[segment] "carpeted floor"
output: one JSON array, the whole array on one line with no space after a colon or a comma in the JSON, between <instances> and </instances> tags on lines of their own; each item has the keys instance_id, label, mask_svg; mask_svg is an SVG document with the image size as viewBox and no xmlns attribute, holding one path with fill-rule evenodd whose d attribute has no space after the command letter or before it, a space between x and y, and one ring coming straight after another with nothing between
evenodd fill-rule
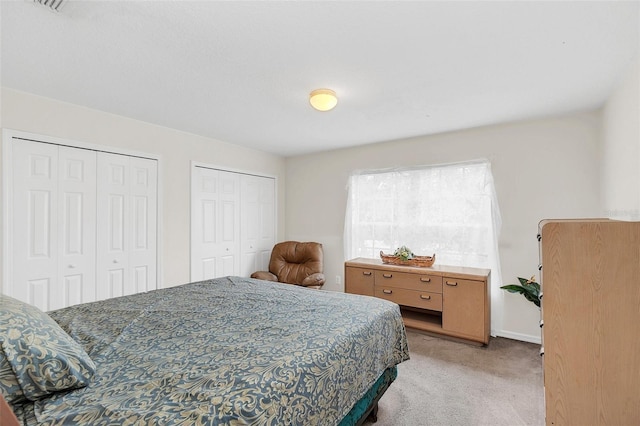
<instances>
[{"instance_id":1,"label":"carpeted floor","mask_svg":"<svg viewBox=\"0 0 640 426\"><path fill-rule=\"evenodd\" d=\"M544 408L542 362L539 353L539 345L502 338L492 338L488 347L479 347L427 335L407 329L411 360L398 365L398 377L379 402L378 420L375 426L464 426L489 425L493 426L544 425Z\"/></svg>"}]
</instances>

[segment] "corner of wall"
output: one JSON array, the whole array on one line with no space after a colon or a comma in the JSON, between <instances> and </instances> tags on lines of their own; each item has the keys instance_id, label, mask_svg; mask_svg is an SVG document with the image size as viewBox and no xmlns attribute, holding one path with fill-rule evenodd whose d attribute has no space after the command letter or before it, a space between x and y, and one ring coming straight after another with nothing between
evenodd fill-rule
<instances>
[{"instance_id":1,"label":"corner of wall","mask_svg":"<svg viewBox=\"0 0 640 426\"><path fill-rule=\"evenodd\" d=\"M602 184L601 188L603 212L606 217L622 220L640 220L640 95L640 58L634 61L607 100L603 108L602 117Z\"/></svg>"}]
</instances>

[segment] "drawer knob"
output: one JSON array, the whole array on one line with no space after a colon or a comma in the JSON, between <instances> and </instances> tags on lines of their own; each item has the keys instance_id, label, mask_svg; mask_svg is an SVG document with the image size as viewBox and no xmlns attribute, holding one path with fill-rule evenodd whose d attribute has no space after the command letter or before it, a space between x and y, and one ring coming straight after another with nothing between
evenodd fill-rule
<instances>
[{"instance_id":1,"label":"drawer knob","mask_svg":"<svg viewBox=\"0 0 640 426\"><path fill-rule=\"evenodd\" d=\"M544 324L544 320L542 318L539 322L540 329L541 328L542 328Z\"/></svg>"},{"instance_id":2,"label":"drawer knob","mask_svg":"<svg viewBox=\"0 0 640 426\"><path fill-rule=\"evenodd\" d=\"M372 272L368 271L363 271L362 274L366 276L371 276L372 274Z\"/></svg>"},{"instance_id":3,"label":"drawer knob","mask_svg":"<svg viewBox=\"0 0 640 426\"><path fill-rule=\"evenodd\" d=\"M420 280L422 282L428 283L431 282L431 278L429 278L421 277Z\"/></svg>"},{"instance_id":4,"label":"drawer knob","mask_svg":"<svg viewBox=\"0 0 640 426\"><path fill-rule=\"evenodd\" d=\"M541 347L539 352L540 356L543 356L544 354L544 347Z\"/></svg>"},{"instance_id":5,"label":"drawer knob","mask_svg":"<svg viewBox=\"0 0 640 426\"><path fill-rule=\"evenodd\" d=\"M457 282L453 281L445 281L446 285L451 286L457 286L458 284Z\"/></svg>"},{"instance_id":6,"label":"drawer knob","mask_svg":"<svg viewBox=\"0 0 640 426\"><path fill-rule=\"evenodd\" d=\"M421 293L420 297L421 299L426 300L431 300L431 296L429 295L422 295Z\"/></svg>"},{"instance_id":7,"label":"drawer knob","mask_svg":"<svg viewBox=\"0 0 640 426\"><path fill-rule=\"evenodd\" d=\"M383 293L386 294L392 294L392 290L387 289L383 289Z\"/></svg>"},{"instance_id":8,"label":"drawer knob","mask_svg":"<svg viewBox=\"0 0 640 426\"><path fill-rule=\"evenodd\" d=\"M383 274L383 277L386 278L392 278L392 274Z\"/></svg>"}]
</instances>

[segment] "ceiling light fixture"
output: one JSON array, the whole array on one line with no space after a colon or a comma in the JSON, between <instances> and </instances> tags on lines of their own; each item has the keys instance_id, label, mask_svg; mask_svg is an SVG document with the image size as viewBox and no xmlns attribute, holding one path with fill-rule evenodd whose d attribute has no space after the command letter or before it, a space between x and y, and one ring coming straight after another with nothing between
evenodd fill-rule
<instances>
[{"instance_id":1,"label":"ceiling light fixture","mask_svg":"<svg viewBox=\"0 0 640 426\"><path fill-rule=\"evenodd\" d=\"M338 101L336 94L333 90L327 89L315 89L310 94L309 101L312 107L319 111L328 111L332 109L336 106Z\"/></svg>"}]
</instances>

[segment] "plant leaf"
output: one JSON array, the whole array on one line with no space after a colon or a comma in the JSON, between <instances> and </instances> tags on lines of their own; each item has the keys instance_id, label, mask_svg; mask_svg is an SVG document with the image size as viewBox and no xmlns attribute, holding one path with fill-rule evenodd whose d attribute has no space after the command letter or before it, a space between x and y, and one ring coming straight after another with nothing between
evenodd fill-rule
<instances>
[{"instance_id":1,"label":"plant leaf","mask_svg":"<svg viewBox=\"0 0 640 426\"><path fill-rule=\"evenodd\" d=\"M518 285L512 284L510 285L506 285L501 287L501 289L503 289L509 292L514 293L523 293L527 290L523 287Z\"/></svg>"},{"instance_id":2,"label":"plant leaf","mask_svg":"<svg viewBox=\"0 0 640 426\"><path fill-rule=\"evenodd\" d=\"M513 284L509 285L501 286L501 288L509 292L514 293L520 293L529 301L540 307L540 303L539 294L540 287L538 283L531 282L527 284L527 280L522 278L518 278L523 285L522 286Z\"/></svg>"}]
</instances>

